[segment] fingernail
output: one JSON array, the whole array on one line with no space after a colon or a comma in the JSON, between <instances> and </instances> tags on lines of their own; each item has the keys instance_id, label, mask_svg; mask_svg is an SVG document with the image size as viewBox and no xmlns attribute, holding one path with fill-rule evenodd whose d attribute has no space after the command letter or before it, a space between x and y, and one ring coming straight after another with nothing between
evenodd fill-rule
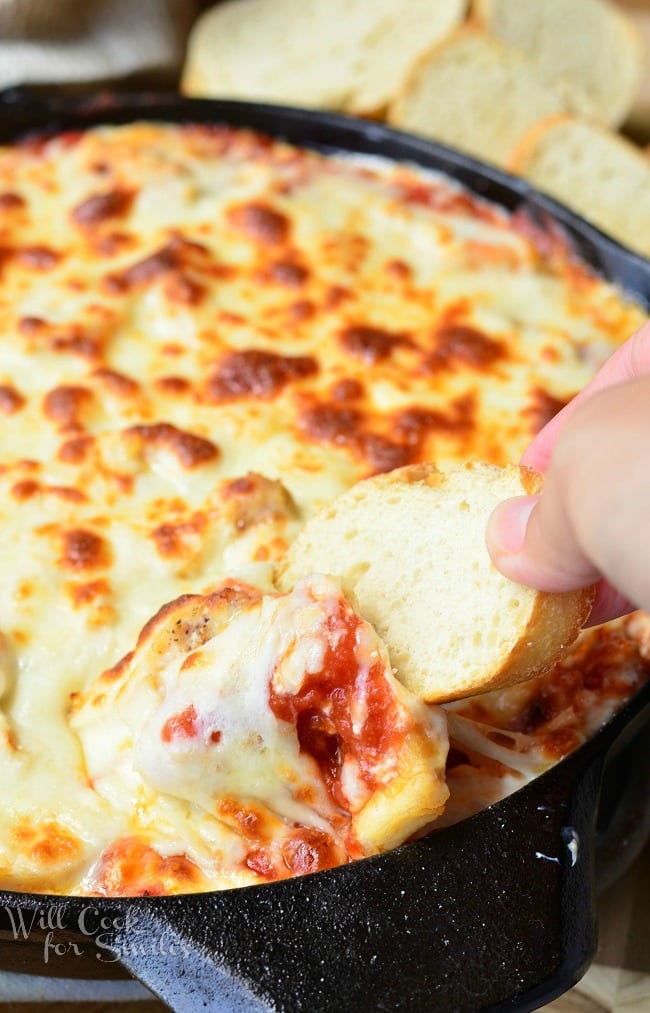
<instances>
[{"instance_id":1,"label":"fingernail","mask_svg":"<svg viewBox=\"0 0 650 1013\"><path fill-rule=\"evenodd\" d=\"M498 506L491 515L488 527L488 539L492 553L514 555L520 552L524 544L528 522L531 514L537 503L537 497L529 496L509 499Z\"/></svg>"}]
</instances>

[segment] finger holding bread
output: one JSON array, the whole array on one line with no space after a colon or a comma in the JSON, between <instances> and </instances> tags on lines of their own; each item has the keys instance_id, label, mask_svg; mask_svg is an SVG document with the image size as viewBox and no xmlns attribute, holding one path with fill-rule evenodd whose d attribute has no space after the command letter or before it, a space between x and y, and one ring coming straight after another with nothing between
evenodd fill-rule
<instances>
[{"instance_id":1,"label":"finger holding bread","mask_svg":"<svg viewBox=\"0 0 650 1013\"><path fill-rule=\"evenodd\" d=\"M567 590L604 576L619 593L620 598L599 595L594 621L605 621L633 608L650 609L650 540L647 522L647 505L650 494L650 448L647 436L650 426L650 378L648 374L600 389L582 399L563 424L555 444L539 501L522 501L517 499L501 504L490 520L488 531L489 548L496 566L509 577L546 590Z\"/></svg>"}]
</instances>

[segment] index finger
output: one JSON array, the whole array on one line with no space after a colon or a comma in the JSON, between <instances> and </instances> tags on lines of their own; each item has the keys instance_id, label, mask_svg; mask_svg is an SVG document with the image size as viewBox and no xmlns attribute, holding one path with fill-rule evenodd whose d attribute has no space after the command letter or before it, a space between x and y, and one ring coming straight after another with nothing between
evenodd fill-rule
<instances>
[{"instance_id":1,"label":"index finger","mask_svg":"<svg viewBox=\"0 0 650 1013\"><path fill-rule=\"evenodd\" d=\"M522 456L520 463L541 472L546 471L560 432L568 419L582 402L600 390L650 373L650 321L644 325L608 359L596 375L537 435Z\"/></svg>"}]
</instances>

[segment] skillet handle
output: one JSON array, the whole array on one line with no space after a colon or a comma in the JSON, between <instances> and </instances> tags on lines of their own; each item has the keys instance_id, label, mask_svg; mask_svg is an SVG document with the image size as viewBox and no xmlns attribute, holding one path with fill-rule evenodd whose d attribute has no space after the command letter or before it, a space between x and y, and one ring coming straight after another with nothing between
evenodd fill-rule
<instances>
[{"instance_id":1,"label":"skillet handle","mask_svg":"<svg viewBox=\"0 0 650 1013\"><path fill-rule=\"evenodd\" d=\"M194 1013L198 1010L205 1009L243 1013L260 1013L269 1009L268 1005L258 998L228 970L220 964L214 954L196 942L185 927L184 897L178 897L173 911L168 904L163 907L152 905L147 908L145 922L134 935L134 921L127 918L123 936L115 938L112 947L122 966L178 1013Z\"/></svg>"}]
</instances>

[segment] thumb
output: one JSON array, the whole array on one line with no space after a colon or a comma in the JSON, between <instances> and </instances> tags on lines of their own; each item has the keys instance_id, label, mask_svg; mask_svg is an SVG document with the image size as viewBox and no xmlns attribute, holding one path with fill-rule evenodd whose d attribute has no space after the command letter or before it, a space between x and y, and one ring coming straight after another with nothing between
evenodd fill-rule
<instances>
[{"instance_id":1,"label":"thumb","mask_svg":"<svg viewBox=\"0 0 650 1013\"><path fill-rule=\"evenodd\" d=\"M553 502L534 496L523 496L506 500L493 511L487 526L487 544L494 563L501 572L515 582L542 590L557 592L574 590L595 582L601 574L582 551L566 521L566 516L554 518Z\"/></svg>"},{"instance_id":2,"label":"thumb","mask_svg":"<svg viewBox=\"0 0 650 1013\"><path fill-rule=\"evenodd\" d=\"M539 497L518 497L500 504L491 515L486 534L488 550L496 567L510 580L541 590L560 592L582 588L604 577L624 597L642 608L650 608L650 375L599 391L580 405L562 429Z\"/></svg>"},{"instance_id":3,"label":"thumb","mask_svg":"<svg viewBox=\"0 0 650 1013\"><path fill-rule=\"evenodd\" d=\"M601 576L576 544L571 552L564 554L558 550L555 542L547 540L547 533L540 534L544 521L538 503L538 497L518 497L504 502L497 507L490 518L487 531L487 543L495 565L505 575L516 582L542 590L557 592L574 590L596 583L596 596L586 626L595 625L626 614L635 608L633 602L604 579L597 579Z\"/></svg>"}]
</instances>

